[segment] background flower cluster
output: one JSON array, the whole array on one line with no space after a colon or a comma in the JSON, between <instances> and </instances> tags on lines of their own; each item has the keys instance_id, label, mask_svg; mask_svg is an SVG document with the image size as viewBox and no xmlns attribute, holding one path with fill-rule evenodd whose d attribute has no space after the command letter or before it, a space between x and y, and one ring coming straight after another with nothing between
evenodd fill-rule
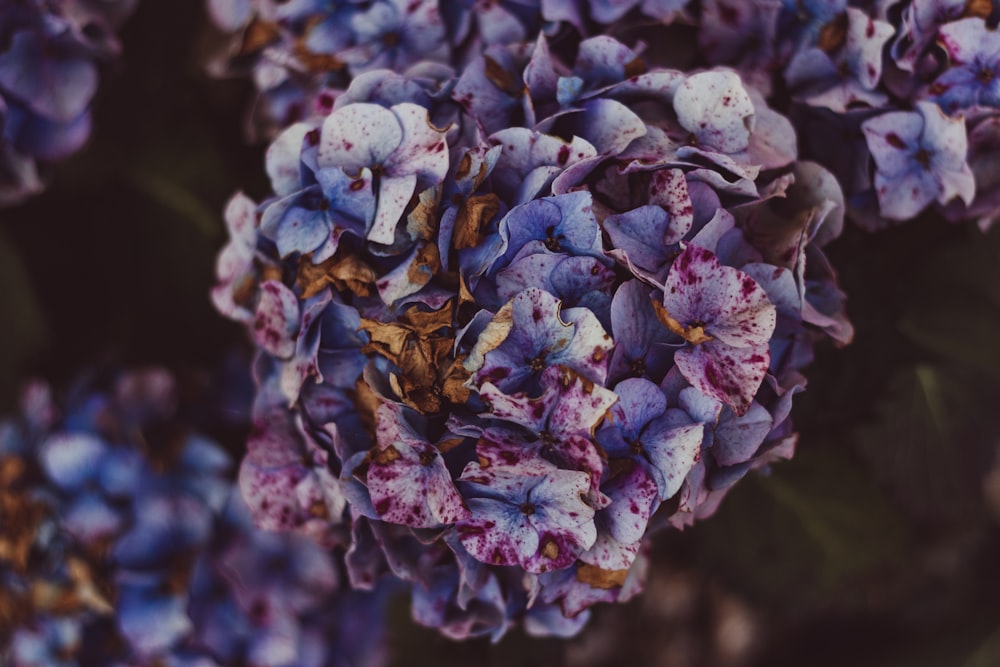
<instances>
[{"instance_id":1,"label":"background flower cluster","mask_svg":"<svg viewBox=\"0 0 1000 667\"><path fill-rule=\"evenodd\" d=\"M788 633L842 627L860 638L830 654L847 658L871 644L895 652L898 628L923 629L923 646L956 635L949 654L988 664L993 652L990 575L958 576L995 548L995 475L989 473L997 430L988 405L996 380L996 249L991 172L994 11L990 2L331 3L216 0L172 18L141 7L133 26L137 67L126 64L104 100L110 132L53 174L53 195L5 211L4 313L12 323L0 362L66 382L99 359L166 362L180 371L181 385L156 372L82 384L54 403L40 384L23 393L22 419L5 430L3 538L14 508L33 518L3 546L11 632L0 641L19 664L110 655L126 664L327 664L338 659L380 661L430 647L446 664L466 653L404 626L405 615L449 638L503 640L498 656L550 664L613 664L622 657L671 664L793 664L809 647L781 641ZM90 133L92 96L64 83L77 63L52 36L39 84L22 75L27 36L8 40L5 137L19 164L44 165L40 180L20 166L18 200L50 179L47 171ZM111 13L95 32L90 3L17 3L9 33L39 35L66 20L113 43ZM223 448L164 427L173 389L140 407L157 386L202 387L183 421L213 431ZM58 129L31 98L37 84L63 91L84 113ZM385 587L404 582L391 635L383 634ZM155 56L154 35L200 46L165 61ZM57 244L42 221L83 212L89 225L61 224ZM129 554L128 543L156 544L163 529L175 551ZM962 635L938 630L942 618L981 620ZM369 613L361 628L345 622L346 608ZM521 631L576 639L523 642ZM651 619L673 631L639 637ZM954 592L934 606L934 581ZM229 328L209 311L213 307L244 328ZM65 20L32 24L42 9ZM46 136L68 149L44 153ZM912 565L890 575L904 553Z\"/></svg>"}]
</instances>

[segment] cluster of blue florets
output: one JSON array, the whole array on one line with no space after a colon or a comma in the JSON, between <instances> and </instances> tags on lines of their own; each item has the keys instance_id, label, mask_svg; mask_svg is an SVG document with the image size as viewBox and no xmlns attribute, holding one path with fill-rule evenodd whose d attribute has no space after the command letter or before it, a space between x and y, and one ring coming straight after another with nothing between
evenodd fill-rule
<instances>
[{"instance_id":1,"label":"cluster of blue florets","mask_svg":"<svg viewBox=\"0 0 1000 667\"><path fill-rule=\"evenodd\" d=\"M338 566L318 544L300 536L259 531L231 480L232 458L214 443L192 431L175 416L176 390L172 377L159 369L124 373L102 390L89 383L76 387L63 403L54 400L48 387L37 382L24 391L23 414L0 425L0 662L15 667L46 665L134 665L209 666L241 664L267 666L381 665L387 656L381 639L385 590L365 597L342 590Z\"/></svg>"}]
</instances>

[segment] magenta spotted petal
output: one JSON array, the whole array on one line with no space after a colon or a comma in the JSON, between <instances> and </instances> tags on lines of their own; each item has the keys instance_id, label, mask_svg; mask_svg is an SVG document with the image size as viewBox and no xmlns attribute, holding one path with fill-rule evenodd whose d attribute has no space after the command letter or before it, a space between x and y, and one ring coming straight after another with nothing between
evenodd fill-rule
<instances>
[{"instance_id":1,"label":"magenta spotted petal","mask_svg":"<svg viewBox=\"0 0 1000 667\"><path fill-rule=\"evenodd\" d=\"M634 465L605 484L603 490L611 499L610 505L599 512L595 519L598 530L598 537L593 547L582 555L579 560L604 570L615 571L628 569L634 562L647 528L650 517L660 503L657 484L641 465Z\"/></svg>"},{"instance_id":2,"label":"magenta spotted petal","mask_svg":"<svg viewBox=\"0 0 1000 667\"><path fill-rule=\"evenodd\" d=\"M705 393L728 404L740 415L747 411L769 367L770 359L768 344L776 324L776 309L761 286L750 276L737 269L723 266L710 251L691 245L680 254L671 268L664 286L664 315L670 328L691 344L675 352L675 362L686 379Z\"/></svg>"},{"instance_id":3,"label":"magenta spotted petal","mask_svg":"<svg viewBox=\"0 0 1000 667\"><path fill-rule=\"evenodd\" d=\"M452 523L469 517L469 512L453 483L449 472L439 450L422 436L406 421L403 407L395 404L384 403L377 410L377 446L372 451L367 477L368 488L375 511L383 521L419 528L429 528Z\"/></svg>"},{"instance_id":4,"label":"magenta spotted petal","mask_svg":"<svg viewBox=\"0 0 1000 667\"><path fill-rule=\"evenodd\" d=\"M293 292L283 284L274 280L263 282L261 289L261 294L254 320L255 339L258 345L277 358L286 359L295 354L296 338L299 328L299 303Z\"/></svg>"},{"instance_id":5,"label":"magenta spotted petal","mask_svg":"<svg viewBox=\"0 0 1000 667\"><path fill-rule=\"evenodd\" d=\"M748 146L754 113L754 105L738 74L731 71L720 70L699 73L688 77L678 88L672 102L681 126L693 135L701 148L726 154L733 154L745 150Z\"/></svg>"},{"instance_id":6,"label":"magenta spotted petal","mask_svg":"<svg viewBox=\"0 0 1000 667\"><path fill-rule=\"evenodd\" d=\"M300 420L287 411L283 404L260 410L254 421L254 429L247 440L248 451L239 469L239 486L258 526L270 530L296 530L322 537L329 529L329 524L339 524L347 502L339 482L327 468L328 454L317 446L304 432Z\"/></svg>"},{"instance_id":7,"label":"magenta spotted petal","mask_svg":"<svg viewBox=\"0 0 1000 667\"><path fill-rule=\"evenodd\" d=\"M521 394L508 395L503 393L494 385L487 383L480 388L480 394L490 405L489 416L515 423L534 433L556 438L572 435L589 436L618 398L614 392L585 380L575 373L565 368L554 366L542 373L541 384L543 392L537 399Z\"/></svg>"},{"instance_id":8,"label":"magenta spotted petal","mask_svg":"<svg viewBox=\"0 0 1000 667\"><path fill-rule=\"evenodd\" d=\"M339 168L352 177L360 176L365 168L379 173L378 202L374 220L367 234L368 241L391 245L395 236L395 229L412 197L416 192L441 182L447 173L449 162L445 131L431 126L426 108L410 103L397 104L388 109L374 104L358 103L344 106L333 112L323 123L317 163L320 169Z\"/></svg>"},{"instance_id":9,"label":"magenta spotted petal","mask_svg":"<svg viewBox=\"0 0 1000 667\"><path fill-rule=\"evenodd\" d=\"M602 384L606 378L608 359L613 343L594 314L586 308L570 308L560 310L560 303L556 297L538 288L529 288L516 295L494 318L493 322L479 338L470 359L482 359L480 367L472 368L476 385L491 382L504 392L514 392L530 379L539 377L544 370L551 366L560 365L570 368L591 382Z\"/></svg>"},{"instance_id":10,"label":"magenta spotted petal","mask_svg":"<svg viewBox=\"0 0 1000 667\"><path fill-rule=\"evenodd\" d=\"M894 220L905 220L914 216L934 201L944 205L957 197L969 205L975 196L975 179L966 161L967 143L964 117L948 118L936 104L924 101L916 103L916 110L889 112L867 120L861 126L876 166L874 183L882 216Z\"/></svg>"},{"instance_id":11,"label":"magenta spotted petal","mask_svg":"<svg viewBox=\"0 0 1000 667\"><path fill-rule=\"evenodd\" d=\"M948 53L950 66L929 86L928 93L947 113L952 114L959 110L978 106L1000 108L1000 36L995 29L990 29L983 20L977 17L971 17L944 25L939 32L939 41Z\"/></svg>"},{"instance_id":12,"label":"magenta spotted petal","mask_svg":"<svg viewBox=\"0 0 1000 667\"><path fill-rule=\"evenodd\" d=\"M593 509L582 501L582 497L590 487L590 480L585 473L562 470L540 459L533 462L511 467L492 466L485 468L474 462L467 466L460 478L472 517L456 526L463 545L473 557L483 562L498 565L519 565L527 571L536 574L566 567L584 551L592 546L596 538Z\"/></svg>"}]
</instances>

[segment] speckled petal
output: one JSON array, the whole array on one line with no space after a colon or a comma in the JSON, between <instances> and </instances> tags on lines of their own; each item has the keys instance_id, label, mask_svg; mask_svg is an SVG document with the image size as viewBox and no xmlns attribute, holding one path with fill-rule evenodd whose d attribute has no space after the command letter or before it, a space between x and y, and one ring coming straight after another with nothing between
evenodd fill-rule
<instances>
[{"instance_id":1,"label":"speckled petal","mask_svg":"<svg viewBox=\"0 0 1000 667\"><path fill-rule=\"evenodd\" d=\"M292 291L279 281L270 280L262 283L260 301L257 308L254 321L254 337L259 346L275 357L287 359L295 353L295 341L299 326L299 311L298 300Z\"/></svg>"}]
</instances>

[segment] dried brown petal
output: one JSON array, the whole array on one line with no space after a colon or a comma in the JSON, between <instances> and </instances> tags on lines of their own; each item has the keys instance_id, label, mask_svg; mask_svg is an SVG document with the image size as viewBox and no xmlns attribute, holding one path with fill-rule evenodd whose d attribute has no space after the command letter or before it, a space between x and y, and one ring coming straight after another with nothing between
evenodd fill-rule
<instances>
[{"instance_id":1,"label":"dried brown petal","mask_svg":"<svg viewBox=\"0 0 1000 667\"><path fill-rule=\"evenodd\" d=\"M243 56L257 51L280 38L280 32L278 27L275 23L253 19L244 32L240 52Z\"/></svg>"},{"instance_id":2,"label":"dried brown petal","mask_svg":"<svg viewBox=\"0 0 1000 667\"><path fill-rule=\"evenodd\" d=\"M657 318L672 332L683 338L692 344L696 345L714 340L712 336L706 333L703 326L697 325L686 327L672 317L663 305L654 300L652 302Z\"/></svg>"},{"instance_id":3,"label":"dried brown petal","mask_svg":"<svg viewBox=\"0 0 1000 667\"><path fill-rule=\"evenodd\" d=\"M461 206L456 217L453 239L453 247L457 250L476 247L482 240L482 230L499 211L500 205L498 196L492 193L484 195L475 195L468 198Z\"/></svg>"},{"instance_id":4,"label":"dried brown petal","mask_svg":"<svg viewBox=\"0 0 1000 667\"><path fill-rule=\"evenodd\" d=\"M331 285L339 291L348 290L358 296L370 296L371 286L377 278L375 270L357 256L348 254L343 256L337 255L320 264L313 264L309 256L303 257L298 264L297 283L302 290L302 298L309 298Z\"/></svg>"},{"instance_id":5,"label":"dried brown petal","mask_svg":"<svg viewBox=\"0 0 1000 667\"><path fill-rule=\"evenodd\" d=\"M580 564L577 570L576 577L581 582L589 585L594 588L603 589L607 589L616 588L622 586L626 579L628 574L629 569L617 570L607 570L588 564Z\"/></svg>"}]
</instances>

